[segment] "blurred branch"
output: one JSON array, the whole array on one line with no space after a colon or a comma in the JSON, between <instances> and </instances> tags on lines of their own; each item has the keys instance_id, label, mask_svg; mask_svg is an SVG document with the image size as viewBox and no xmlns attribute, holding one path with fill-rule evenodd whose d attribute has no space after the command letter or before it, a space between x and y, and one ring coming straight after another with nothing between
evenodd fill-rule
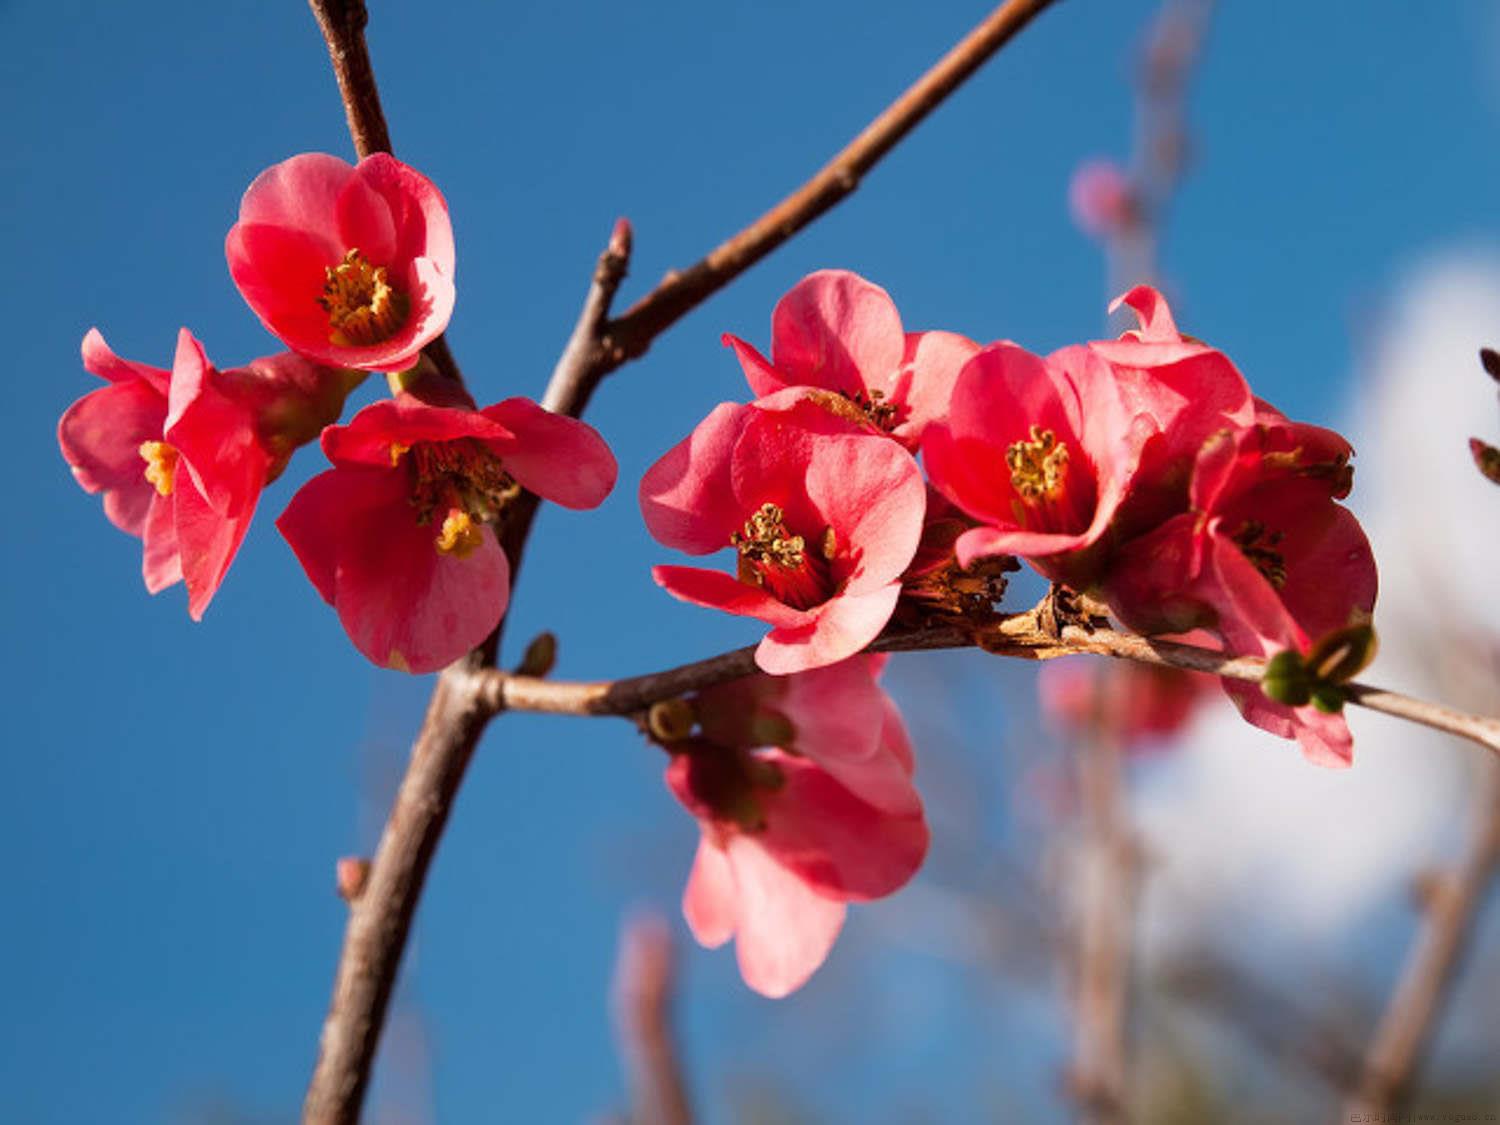
<instances>
[{"instance_id":1,"label":"blurred branch","mask_svg":"<svg viewBox=\"0 0 1500 1125\"><path fill-rule=\"evenodd\" d=\"M500 709L494 698L499 633L439 676L410 761L360 897L353 901L317 1062L304 1106L306 1121L351 1123L358 1118L385 1013L425 877L467 765L488 720ZM645 351L654 337L848 195L865 173L1052 0L1006 0L800 189L688 270L672 274L617 321L606 319L630 254L628 228L619 224L596 270L580 321L551 378L542 402L557 413L580 417L603 376ZM328 46L358 154L391 149L364 37L367 14L362 0L308 0ZM524 492L499 531L512 567L513 589L538 500ZM442 371L462 379L442 339L427 350Z\"/></svg>"},{"instance_id":2,"label":"blurred branch","mask_svg":"<svg viewBox=\"0 0 1500 1125\"><path fill-rule=\"evenodd\" d=\"M1074 746L1083 833L1074 858L1072 942L1074 1003L1074 1052L1067 1084L1084 1120L1105 1125L1119 1125L1129 1120L1126 1039L1134 908L1139 873L1138 848L1129 824L1119 742L1101 705L1090 730Z\"/></svg>"},{"instance_id":3,"label":"blurred branch","mask_svg":"<svg viewBox=\"0 0 1500 1125\"><path fill-rule=\"evenodd\" d=\"M1138 57L1135 86L1135 136L1130 173L1134 219L1106 239L1110 297L1138 283L1156 283L1159 269L1159 247L1164 217L1191 161L1192 144L1187 121L1187 86L1201 57L1215 0L1165 0L1148 30Z\"/></svg>"},{"instance_id":4,"label":"blurred branch","mask_svg":"<svg viewBox=\"0 0 1500 1125\"><path fill-rule=\"evenodd\" d=\"M669 926L661 916L653 914L631 919L622 930L613 986L613 1003L617 1036L631 1094L628 1121L633 1125L691 1125L693 1118L672 1031L672 1007L675 979L675 952Z\"/></svg>"},{"instance_id":5,"label":"blurred branch","mask_svg":"<svg viewBox=\"0 0 1500 1125\"><path fill-rule=\"evenodd\" d=\"M1036 608L981 626L950 624L885 634L865 649L873 653L977 646L993 654L1030 659L1046 659L1078 653L1090 653L1259 683L1265 670L1266 660L1130 634L1105 627L1064 626L1054 633L1043 625L1041 610ZM491 711L517 710L579 715L632 715L655 703L756 672L753 646L654 673L610 681L576 682L552 681L487 669L474 673L474 690ZM1460 736L1500 755L1500 719L1476 715L1366 684L1343 684L1349 702Z\"/></svg>"},{"instance_id":6,"label":"blurred branch","mask_svg":"<svg viewBox=\"0 0 1500 1125\"><path fill-rule=\"evenodd\" d=\"M1422 919L1399 980L1367 1050L1357 1091L1344 1108L1346 1121L1354 1114L1384 1114L1396 1109L1410 1089L1472 935L1475 920L1500 860L1500 767L1488 763L1468 845L1456 869L1423 881Z\"/></svg>"}]
</instances>

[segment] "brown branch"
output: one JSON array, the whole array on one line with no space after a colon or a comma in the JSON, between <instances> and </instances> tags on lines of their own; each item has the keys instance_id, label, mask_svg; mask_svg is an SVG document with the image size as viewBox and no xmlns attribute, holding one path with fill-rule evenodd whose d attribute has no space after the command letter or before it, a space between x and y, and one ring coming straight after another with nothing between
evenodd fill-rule
<instances>
[{"instance_id":1,"label":"brown branch","mask_svg":"<svg viewBox=\"0 0 1500 1125\"><path fill-rule=\"evenodd\" d=\"M955 90L1054 0L1005 0L810 179L749 226L721 244L688 269L669 274L660 285L608 325L586 362L587 377L596 381L626 361L643 354L657 335L856 190L861 178Z\"/></svg>"},{"instance_id":2,"label":"brown branch","mask_svg":"<svg viewBox=\"0 0 1500 1125\"><path fill-rule=\"evenodd\" d=\"M1266 662L1258 657L1237 657L1209 649L1148 638L1107 628L1064 627L1056 637L1041 626L1037 609L1007 616L977 632L964 626L949 625L885 634L865 651L890 652L977 646L995 654L1031 659L1048 659L1069 654L1090 653L1252 682L1261 680ZM546 680L488 669L477 674L483 705L497 710L518 710L577 715L632 715L658 702L755 672L753 646L659 672L612 681L570 682ZM1369 685L1352 683L1343 686L1351 703L1462 737L1500 755L1500 719L1472 714Z\"/></svg>"},{"instance_id":3,"label":"brown branch","mask_svg":"<svg viewBox=\"0 0 1500 1125\"><path fill-rule=\"evenodd\" d=\"M480 692L491 693L500 632L440 676L362 895L353 903L317 1063L304 1107L306 1121L351 1122L357 1120L388 1002L427 871L464 772L494 707L480 703ZM629 259L628 227L619 224L598 268L579 323L553 374L543 400L551 410L578 418L604 375L640 354L672 323L853 191L859 179L907 133L1052 0L1007 0L801 189L687 271L670 276L619 320L608 320L611 302ZM363 33L367 15L362 0L308 0L328 45L357 153L391 150ZM523 492L499 532L512 568L512 590L536 511L537 500ZM426 350L442 372L463 381L441 338Z\"/></svg>"},{"instance_id":4,"label":"brown branch","mask_svg":"<svg viewBox=\"0 0 1500 1125\"><path fill-rule=\"evenodd\" d=\"M392 153L391 142L364 36L368 15L364 0L308 0L329 50L330 58L345 109L350 134L357 154L361 159L377 152Z\"/></svg>"},{"instance_id":5,"label":"brown branch","mask_svg":"<svg viewBox=\"0 0 1500 1125\"><path fill-rule=\"evenodd\" d=\"M359 896L350 906L349 919L317 1062L304 1105L305 1122L356 1122L396 976L426 872L437 846L461 779L491 712L480 704L475 683L460 670L450 669L439 676L411 758Z\"/></svg>"},{"instance_id":6,"label":"brown branch","mask_svg":"<svg viewBox=\"0 0 1500 1125\"><path fill-rule=\"evenodd\" d=\"M1410 1089L1472 934L1474 921L1500 861L1500 767L1486 763L1486 780L1475 811L1475 823L1462 859L1454 870L1427 882L1421 927L1384 1013L1367 1050L1357 1091L1345 1107L1344 1120L1373 1120L1398 1108Z\"/></svg>"}]
</instances>

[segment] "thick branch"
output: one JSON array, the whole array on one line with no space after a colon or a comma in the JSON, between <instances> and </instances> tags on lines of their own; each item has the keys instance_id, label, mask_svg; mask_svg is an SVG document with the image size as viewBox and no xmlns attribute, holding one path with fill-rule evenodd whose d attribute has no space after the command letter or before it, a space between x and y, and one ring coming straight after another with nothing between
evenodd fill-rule
<instances>
[{"instance_id":1,"label":"thick branch","mask_svg":"<svg viewBox=\"0 0 1500 1125\"><path fill-rule=\"evenodd\" d=\"M1346 1106L1345 1120L1372 1120L1395 1109L1409 1091L1473 931L1475 918L1500 861L1500 767L1488 764L1486 782L1475 811L1475 823L1463 857L1455 869L1430 881L1424 898L1422 927L1410 950L1400 978L1368 1048L1357 1092Z\"/></svg>"},{"instance_id":2,"label":"thick branch","mask_svg":"<svg viewBox=\"0 0 1500 1125\"><path fill-rule=\"evenodd\" d=\"M1107 628L1064 627L1056 637L1040 626L1036 610L1009 616L977 633L957 625L885 634L866 651L888 652L977 646L996 654L1039 660L1083 652L1255 682L1262 678L1266 661L1256 657L1237 657L1209 649L1143 637ZM484 704L498 711L507 709L579 715L631 715L659 702L755 672L753 646L663 671L614 681L564 682L515 675L492 669L479 673ZM1349 702L1460 736L1500 755L1500 719L1468 713L1365 684L1345 684Z\"/></svg>"},{"instance_id":3,"label":"thick branch","mask_svg":"<svg viewBox=\"0 0 1500 1125\"><path fill-rule=\"evenodd\" d=\"M492 711L480 704L475 682L461 671L452 668L439 677L409 763L361 892L353 901L329 1010L324 1025L317 1064L304 1105L304 1120L312 1123L357 1121L388 1004L421 889L464 772Z\"/></svg>"}]
</instances>

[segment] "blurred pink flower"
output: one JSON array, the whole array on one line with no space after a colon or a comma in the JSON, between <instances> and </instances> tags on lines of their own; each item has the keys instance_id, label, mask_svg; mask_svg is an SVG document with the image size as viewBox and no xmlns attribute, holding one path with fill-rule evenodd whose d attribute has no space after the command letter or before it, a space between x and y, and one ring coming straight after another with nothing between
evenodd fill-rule
<instances>
[{"instance_id":1,"label":"blurred pink flower","mask_svg":"<svg viewBox=\"0 0 1500 1125\"><path fill-rule=\"evenodd\" d=\"M1091 237L1102 239L1114 237L1138 221L1139 211L1133 186L1127 174L1113 161L1106 159L1093 159L1080 164L1071 177L1068 192L1069 209L1074 222L1082 232Z\"/></svg>"}]
</instances>

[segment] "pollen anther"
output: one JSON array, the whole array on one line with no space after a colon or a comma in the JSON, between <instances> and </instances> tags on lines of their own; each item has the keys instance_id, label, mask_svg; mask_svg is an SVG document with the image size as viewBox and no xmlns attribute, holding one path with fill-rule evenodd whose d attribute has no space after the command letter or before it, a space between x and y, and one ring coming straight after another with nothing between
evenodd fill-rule
<instances>
[{"instance_id":1,"label":"pollen anther","mask_svg":"<svg viewBox=\"0 0 1500 1125\"><path fill-rule=\"evenodd\" d=\"M144 475L146 480L152 484L159 495L166 497L172 494L175 482L175 475L179 454L172 445L161 441L147 441L140 444L138 451L145 463Z\"/></svg>"},{"instance_id":2,"label":"pollen anther","mask_svg":"<svg viewBox=\"0 0 1500 1125\"><path fill-rule=\"evenodd\" d=\"M326 278L323 294L317 301L328 314L330 342L341 347L358 347L378 344L392 337L405 322L410 311L410 298L391 285L386 267L372 265L357 248L348 250L339 266L326 267Z\"/></svg>"},{"instance_id":3,"label":"pollen anther","mask_svg":"<svg viewBox=\"0 0 1500 1125\"><path fill-rule=\"evenodd\" d=\"M453 555L461 559L469 557L483 542L482 525L474 522L466 511L454 508L445 517L435 543L438 552L447 555Z\"/></svg>"},{"instance_id":4,"label":"pollen anther","mask_svg":"<svg viewBox=\"0 0 1500 1125\"><path fill-rule=\"evenodd\" d=\"M1054 499L1061 493L1069 459L1067 446L1057 441L1054 432L1032 424L1029 429L1030 440L1018 441L1010 445L1006 452L1006 464L1010 471L1012 485L1022 498L1029 501Z\"/></svg>"}]
</instances>

